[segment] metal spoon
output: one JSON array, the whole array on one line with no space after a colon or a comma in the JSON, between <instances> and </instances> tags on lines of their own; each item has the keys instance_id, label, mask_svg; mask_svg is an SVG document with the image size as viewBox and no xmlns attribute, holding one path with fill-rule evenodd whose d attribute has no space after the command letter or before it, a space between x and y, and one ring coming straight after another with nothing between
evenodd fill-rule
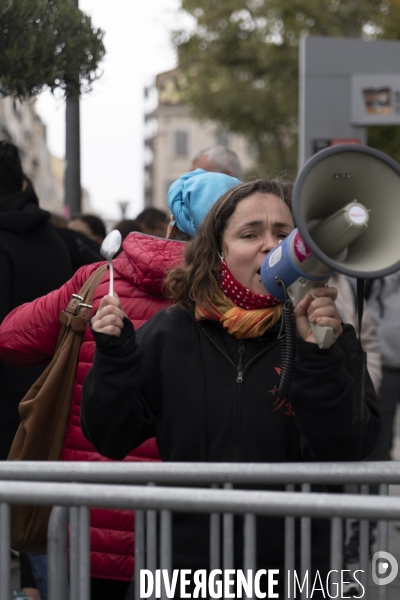
<instances>
[{"instance_id":1,"label":"metal spoon","mask_svg":"<svg viewBox=\"0 0 400 600\"><path fill-rule=\"evenodd\" d=\"M106 258L109 264L110 278L109 296L114 296L114 273L112 259L118 251L121 245L122 240L121 233L117 230L112 230L104 239L100 249L100 252L103 257Z\"/></svg>"}]
</instances>

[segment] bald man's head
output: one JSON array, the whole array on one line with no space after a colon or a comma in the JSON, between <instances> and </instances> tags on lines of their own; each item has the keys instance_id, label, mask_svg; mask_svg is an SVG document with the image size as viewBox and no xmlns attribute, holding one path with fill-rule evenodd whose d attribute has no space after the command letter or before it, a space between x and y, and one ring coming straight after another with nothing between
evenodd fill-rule
<instances>
[{"instance_id":1,"label":"bald man's head","mask_svg":"<svg viewBox=\"0 0 400 600\"><path fill-rule=\"evenodd\" d=\"M235 152L224 146L215 146L204 150L203 150L196 154L192 160L191 169L194 170L198 168L203 169L206 171L222 173L241 179L242 175L242 166Z\"/></svg>"}]
</instances>

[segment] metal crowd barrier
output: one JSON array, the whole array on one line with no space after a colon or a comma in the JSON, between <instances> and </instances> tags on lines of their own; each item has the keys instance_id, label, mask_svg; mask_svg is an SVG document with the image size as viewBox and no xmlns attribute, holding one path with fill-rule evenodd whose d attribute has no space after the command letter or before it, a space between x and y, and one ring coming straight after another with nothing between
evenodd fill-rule
<instances>
[{"instance_id":1,"label":"metal crowd barrier","mask_svg":"<svg viewBox=\"0 0 400 600\"><path fill-rule=\"evenodd\" d=\"M233 568L233 514L244 514L244 569L255 569L256 515L285 516L285 570L294 570L294 518L301 518L301 581L311 565L311 518L331 518L331 568L340 571L342 567L343 518L360 518L360 569L364 571L359 578L365 589L364 599L368 598L368 520L379 520L379 550L388 551L388 520L400 520L400 504L398 499L387 497L389 484L400 484L400 464L392 463L227 464L154 463L0 463L0 600L9 600L10 544L9 521L10 503L54 505L49 527L49 598L67 600L67 523L70 519L71 560L70 565L70 598L74 600L89 600L89 507L135 509L135 549L136 569L155 569L157 561L156 511L160 511L160 568L171 571L171 511L210 513L210 569L220 568L218 548L222 547L222 569ZM310 485L341 485L350 483L361 485L361 495L329 494L310 493ZM273 492L230 489L235 485L261 485L286 485L286 492ZM222 486L226 489L177 488L164 487L173 485ZM379 484L381 497L367 495L369 484ZM379 586L379 600L387 599L387 586ZM219 518L223 514L223 540L219 538ZM294 492L294 485L301 485L302 492ZM306 598L304 590L300 597Z\"/></svg>"}]
</instances>

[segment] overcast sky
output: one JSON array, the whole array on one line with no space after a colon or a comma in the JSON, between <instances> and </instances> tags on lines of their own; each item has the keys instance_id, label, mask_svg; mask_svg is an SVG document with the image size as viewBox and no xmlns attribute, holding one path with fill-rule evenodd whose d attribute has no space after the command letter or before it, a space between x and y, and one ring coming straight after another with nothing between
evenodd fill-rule
<instances>
[{"instance_id":1,"label":"overcast sky","mask_svg":"<svg viewBox=\"0 0 400 600\"><path fill-rule=\"evenodd\" d=\"M178 24L177 10L180 4L179 0L79 0L80 8L91 15L94 26L102 28L105 32L104 41L107 53L102 65L103 75L94 85L93 91L81 99L81 155L82 183L89 191L93 207L100 215L109 218L120 218L119 200L129 200L128 217L136 216L143 206L143 120L144 112L143 89L154 79L154 74L176 67L176 58L170 41L170 30ZM48 143L51 151L58 156L65 156L65 103L61 100L55 100L51 94L45 92L38 97L37 110L48 128Z\"/></svg>"}]
</instances>

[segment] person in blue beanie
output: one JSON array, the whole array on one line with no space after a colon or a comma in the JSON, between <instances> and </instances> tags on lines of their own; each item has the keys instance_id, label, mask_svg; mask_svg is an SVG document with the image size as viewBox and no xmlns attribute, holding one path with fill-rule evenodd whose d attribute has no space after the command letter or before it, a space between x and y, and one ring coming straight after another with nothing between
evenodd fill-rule
<instances>
[{"instance_id":1,"label":"person in blue beanie","mask_svg":"<svg viewBox=\"0 0 400 600\"><path fill-rule=\"evenodd\" d=\"M241 183L239 179L221 173L209 172L202 169L198 169L185 174L170 186L167 198L168 206L172 214L166 238L178 239L184 241L188 241L197 235L198 229L208 211L218 199L233 187Z\"/></svg>"}]
</instances>

